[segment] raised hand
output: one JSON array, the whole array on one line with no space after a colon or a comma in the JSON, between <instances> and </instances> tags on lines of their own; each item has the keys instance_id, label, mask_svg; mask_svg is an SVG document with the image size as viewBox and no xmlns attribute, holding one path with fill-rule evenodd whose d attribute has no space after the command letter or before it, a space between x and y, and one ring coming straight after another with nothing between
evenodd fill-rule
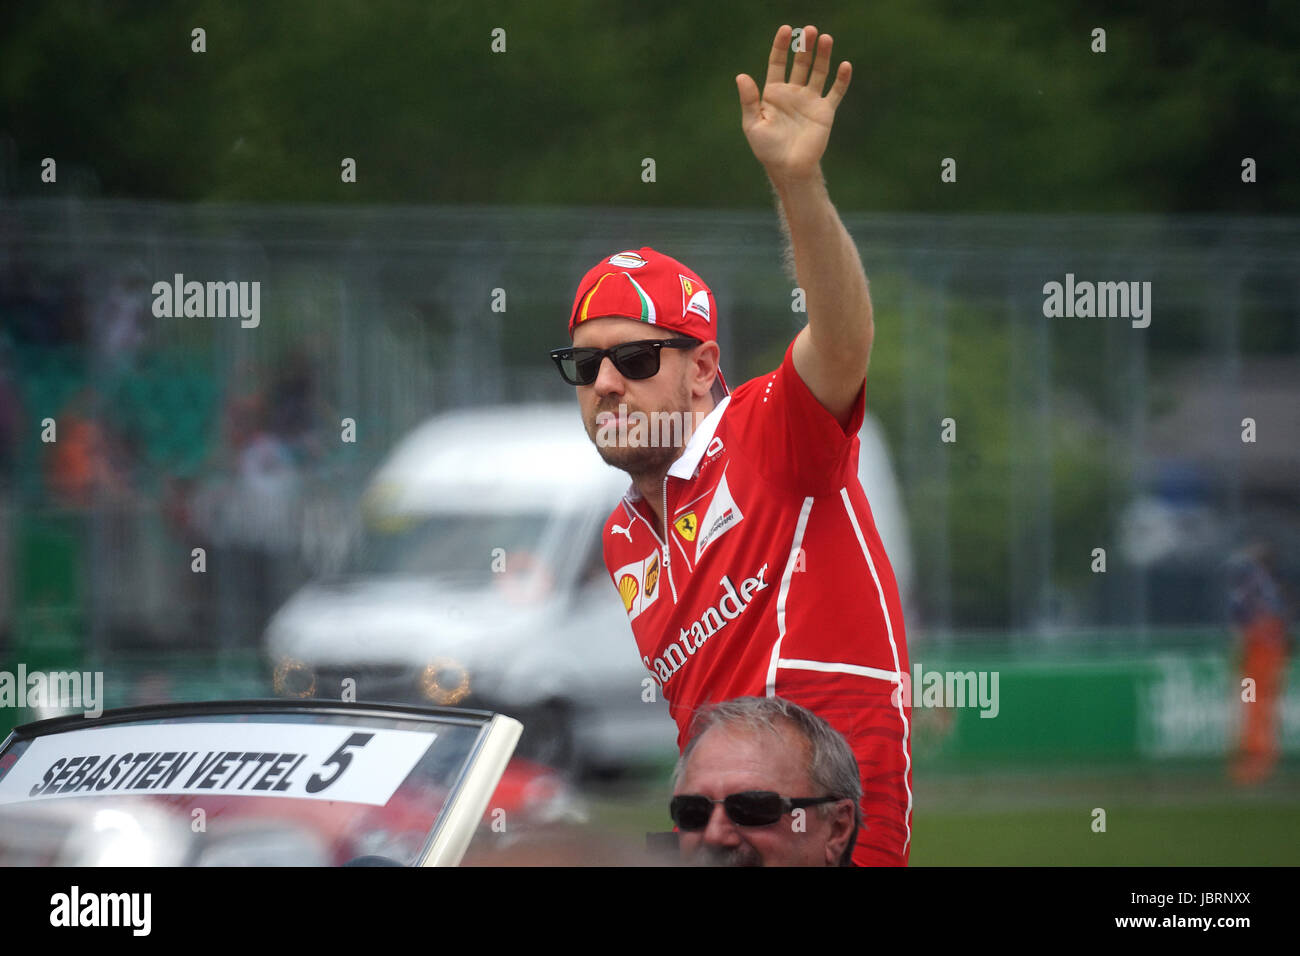
<instances>
[{"instance_id":1,"label":"raised hand","mask_svg":"<svg viewBox=\"0 0 1300 956\"><path fill-rule=\"evenodd\" d=\"M852 70L848 60L839 64L832 87L824 97L822 93L828 75L833 41L829 34L820 35L812 24L804 28L804 52L796 53L788 81L786 77L787 57L793 31L788 24L778 29L770 54L766 79L761 98L756 82L747 73L736 76L742 112L742 128L755 155L774 182L794 182L819 176L819 161L827 145L836 110L848 87Z\"/></svg>"}]
</instances>

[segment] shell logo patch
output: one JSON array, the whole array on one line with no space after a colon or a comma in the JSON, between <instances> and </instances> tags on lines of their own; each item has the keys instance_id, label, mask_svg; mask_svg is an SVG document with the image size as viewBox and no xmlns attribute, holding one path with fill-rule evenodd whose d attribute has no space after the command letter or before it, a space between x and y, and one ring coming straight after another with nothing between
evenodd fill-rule
<instances>
[{"instance_id":1,"label":"shell logo patch","mask_svg":"<svg viewBox=\"0 0 1300 956\"><path fill-rule=\"evenodd\" d=\"M639 590L639 586L636 578L631 574L624 574L619 581L618 589L626 610L630 612Z\"/></svg>"},{"instance_id":2,"label":"shell logo patch","mask_svg":"<svg viewBox=\"0 0 1300 956\"><path fill-rule=\"evenodd\" d=\"M674 526L681 536L687 541L694 541L698 528L698 523L694 510L681 516L674 521Z\"/></svg>"},{"instance_id":3,"label":"shell logo patch","mask_svg":"<svg viewBox=\"0 0 1300 956\"><path fill-rule=\"evenodd\" d=\"M658 599L661 592L657 586L660 575L660 556L657 548L644 558L626 565L613 572L612 577L615 581L625 609L632 620Z\"/></svg>"}]
</instances>

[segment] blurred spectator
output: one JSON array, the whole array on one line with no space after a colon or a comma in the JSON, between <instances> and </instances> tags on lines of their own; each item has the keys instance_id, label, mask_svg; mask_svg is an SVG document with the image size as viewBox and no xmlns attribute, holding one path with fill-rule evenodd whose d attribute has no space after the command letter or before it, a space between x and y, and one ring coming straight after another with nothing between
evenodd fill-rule
<instances>
[{"instance_id":1,"label":"blurred spectator","mask_svg":"<svg viewBox=\"0 0 1300 956\"><path fill-rule=\"evenodd\" d=\"M256 641L268 618L302 576L299 559L303 475L289 442L272 427L272 403L258 384L256 370L246 363L236 370L224 413L224 440L215 474L191 497L186 514L198 535L211 551L210 567L217 585L213 596L218 606L205 610L216 615L205 624L223 642L248 645Z\"/></svg>"},{"instance_id":2,"label":"blurred spectator","mask_svg":"<svg viewBox=\"0 0 1300 956\"><path fill-rule=\"evenodd\" d=\"M267 428L280 438L293 452L298 461L304 463L311 462L321 457L323 448L320 432L321 404L316 385L317 373L312 357L305 349L296 349L289 354L277 371L275 380L271 388L267 412Z\"/></svg>"},{"instance_id":3,"label":"blurred spectator","mask_svg":"<svg viewBox=\"0 0 1300 956\"><path fill-rule=\"evenodd\" d=\"M264 392L259 382L259 371L250 361L241 361L232 371L222 418L222 444L217 450L220 457L217 468L232 467L242 448L259 432L264 415L265 399Z\"/></svg>"},{"instance_id":4,"label":"blurred spectator","mask_svg":"<svg viewBox=\"0 0 1300 956\"><path fill-rule=\"evenodd\" d=\"M130 491L129 471L125 449L119 439L93 412L97 401L93 388L87 387L80 390L56 417L56 441L49 444L48 480L56 498L66 505L87 510L104 501L119 501L127 497Z\"/></svg>"},{"instance_id":5,"label":"blurred spectator","mask_svg":"<svg viewBox=\"0 0 1300 956\"><path fill-rule=\"evenodd\" d=\"M692 722L691 737L676 767L670 812L680 833L679 846L683 860L701 865L788 866L849 866L860 823L861 784L856 759L846 740L823 719L796 704L780 698L742 697L701 709Z\"/></svg>"},{"instance_id":6,"label":"blurred spectator","mask_svg":"<svg viewBox=\"0 0 1300 956\"><path fill-rule=\"evenodd\" d=\"M142 270L137 267L106 281L108 288L103 294L96 297L96 304L89 316L95 350L108 371L119 371L129 369L134 365L137 357L147 343L153 319L149 306L149 283Z\"/></svg>"},{"instance_id":7,"label":"blurred spectator","mask_svg":"<svg viewBox=\"0 0 1300 956\"><path fill-rule=\"evenodd\" d=\"M1288 652L1287 611L1278 576L1275 551L1265 542L1255 542L1234 556L1229 562L1230 598L1230 615L1237 637L1241 676L1254 680L1254 700L1243 700L1242 734L1231 768L1232 778L1240 784L1261 783L1272 774L1279 755L1279 726Z\"/></svg>"}]
</instances>

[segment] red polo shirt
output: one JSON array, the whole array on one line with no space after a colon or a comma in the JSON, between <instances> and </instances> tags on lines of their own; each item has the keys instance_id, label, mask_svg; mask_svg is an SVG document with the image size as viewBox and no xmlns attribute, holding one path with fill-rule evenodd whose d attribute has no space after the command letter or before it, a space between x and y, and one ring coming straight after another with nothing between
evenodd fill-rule
<instances>
[{"instance_id":1,"label":"red polo shirt","mask_svg":"<svg viewBox=\"0 0 1300 956\"><path fill-rule=\"evenodd\" d=\"M897 585L857 473L860 427L864 416L865 384L845 431L794 371L791 346L778 370L740 385L705 418L665 478L662 501L667 527L655 525L653 513L632 487L604 525L604 559L628 613L641 658L661 689L679 728L678 745L684 748L692 715L702 704L744 696L782 696L817 713L844 735L856 755L862 779L865 828L860 831L852 860L859 865L905 865L909 855L911 814L910 709L893 691L909 663Z\"/></svg>"}]
</instances>

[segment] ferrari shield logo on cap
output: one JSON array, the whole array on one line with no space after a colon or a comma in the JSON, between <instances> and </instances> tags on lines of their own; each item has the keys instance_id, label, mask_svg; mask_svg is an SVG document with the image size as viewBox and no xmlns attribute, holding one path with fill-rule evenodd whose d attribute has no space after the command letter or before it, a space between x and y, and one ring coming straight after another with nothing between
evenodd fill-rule
<instances>
[{"instance_id":1,"label":"ferrari shield logo on cap","mask_svg":"<svg viewBox=\"0 0 1300 956\"><path fill-rule=\"evenodd\" d=\"M701 314L707 321L708 317L708 295L700 284L688 276L684 276L679 272L677 276L677 281L681 282L681 316L684 320L687 312L696 311L689 308L697 297L705 298L705 311Z\"/></svg>"},{"instance_id":2,"label":"ferrari shield logo on cap","mask_svg":"<svg viewBox=\"0 0 1300 956\"><path fill-rule=\"evenodd\" d=\"M710 319L708 297L707 290L699 283L686 276L679 273L678 276L682 291L682 315L683 319L689 313L695 313L707 321Z\"/></svg>"},{"instance_id":3,"label":"ferrari shield logo on cap","mask_svg":"<svg viewBox=\"0 0 1300 956\"><path fill-rule=\"evenodd\" d=\"M640 256L638 253L629 251L620 253L610 257L608 263L625 268L638 268L647 264L647 260Z\"/></svg>"}]
</instances>

